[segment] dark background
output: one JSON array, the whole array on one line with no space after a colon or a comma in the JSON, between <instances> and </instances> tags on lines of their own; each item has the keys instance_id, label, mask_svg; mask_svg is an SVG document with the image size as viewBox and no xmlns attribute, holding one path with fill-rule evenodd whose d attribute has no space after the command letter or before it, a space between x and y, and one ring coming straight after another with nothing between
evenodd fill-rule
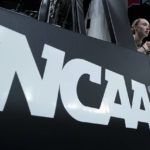
<instances>
[{"instance_id":1,"label":"dark background","mask_svg":"<svg viewBox=\"0 0 150 150\"><path fill-rule=\"evenodd\" d=\"M0 6L8 9L15 9L19 6L19 2L21 4L19 9L23 10L27 9L27 10L31 9L32 10L38 10L41 2L41 0L1 0L0 2Z\"/></svg>"},{"instance_id":2,"label":"dark background","mask_svg":"<svg viewBox=\"0 0 150 150\"><path fill-rule=\"evenodd\" d=\"M128 14L130 23L131 25L133 21L138 18L144 18L148 20L150 23L150 5L146 4L141 5L137 4L135 5L131 5L128 9ZM147 40L150 40L150 34L149 37L148 36Z\"/></svg>"}]
</instances>

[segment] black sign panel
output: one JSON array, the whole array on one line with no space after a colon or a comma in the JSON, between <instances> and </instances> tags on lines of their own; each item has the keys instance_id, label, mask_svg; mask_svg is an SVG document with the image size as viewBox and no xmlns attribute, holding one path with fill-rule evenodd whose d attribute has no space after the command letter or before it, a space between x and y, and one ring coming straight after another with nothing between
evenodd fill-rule
<instances>
[{"instance_id":1,"label":"black sign panel","mask_svg":"<svg viewBox=\"0 0 150 150\"><path fill-rule=\"evenodd\" d=\"M60 85L54 117L46 117L31 115L31 111L29 108L29 102L25 96L24 83L21 78L22 74L20 75L16 70L11 86L6 103L3 110L0 113L0 143L1 149L59 149L57 148L66 149L124 149L149 149L150 133L148 123L149 120L140 122L140 119L137 127L133 128L130 124L138 114L133 115L130 121L127 119L130 115L123 109L119 111L122 117L117 117L118 114L111 114L111 115L108 125L103 123L94 123L98 120L92 119L95 121L84 121L84 117L80 113L81 109L77 115L81 120L76 120L73 113L68 112L67 107L64 102L63 92L68 89L63 89L64 86ZM87 109L92 108L98 109L101 105L103 100L102 100L108 89L108 85L113 83L114 79L118 80L115 85L112 84L112 87L117 87L120 83L119 77L126 87L123 91L128 93L130 104L132 109L134 104L133 99L137 92L133 86L133 80L140 85L144 85L149 98L149 94L147 88L150 84L150 62L149 57L122 47L119 47L113 44L78 34L53 26L39 22L30 18L0 9L0 30L3 28L8 31L5 40L9 39L9 31L15 34L25 35L35 62L39 71L40 76L44 78L44 72L47 61L42 56L43 48L45 44L65 52L63 67L71 60L79 60L80 64L77 69L72 67L72 70L76 69L78 71L82 65L82 63L95 65L101 67L101 83L99 84L90 81L88 74L83 74L80 78L77 84L77 94L82 106ZM116 93L115 103L119 105L124 105L123 102L124 97L121 97L121 90L118 86L118 93ZM21 55L18 50L18 56L16 53L16 49L12 49L16 58L10 66L13 64L17 65L16 62ZM138 110L148 111L148 107L145 105L143 97L143 102L141 98L141 106ZM69 85L72 81L74 75L70 73L66 82ZM10 51L5 58L9 63L11 58L12 52ZM108 80L106 76L109 76L108 72L114 74L114 78ZM8 45L14 46L17 43L12 43L8 40ZM2 83L5 88L5 76ZM36 94L38 95L42 94L42 88L40 92ZM96 113L91 113L94 119ZM2 50L0 55L3 56L4 50ZM46 98L51 102L51 97ZM12 74L6 74L7 78ZM125 124L125 120L127 121L128 127ZM0 41L2 45L2 35ZM4 97L0 97L1 102ZM0 60L1 66L4 66ZM3 67L0 70L5 71ZM29 68L23 68L24 71ZM75 113L79 110L76 108ZM25 63L29 63L27 59ZM44 98L40 100L44 102ZM89 114L89 118L93 118ZM0 93L1 96L4 93ZM39 112L41 111L39 106ZM101 113L100 117L103 117ZM20 39L18 43L19 46ZM131 115L133 114L131 110Z\"/></svg>"}]
</instances>

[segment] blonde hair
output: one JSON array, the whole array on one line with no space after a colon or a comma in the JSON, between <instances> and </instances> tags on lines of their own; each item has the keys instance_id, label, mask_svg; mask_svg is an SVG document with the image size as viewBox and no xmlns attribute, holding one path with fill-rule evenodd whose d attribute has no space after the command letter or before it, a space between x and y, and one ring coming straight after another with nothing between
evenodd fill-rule
<instances>
[{"instance_id":1,"label":"blonde hair","mask_svg":"<svg viewBox=\"0 0 150 150\"><path fill-rule=\"evenodd\" d=\"M135 34L135 30L137 26L142 19L146 20L148 19L142 18L137 18L139 19L135 19L132 24L131 28L132 34Z\"/></svg>"},{"instance_id":2,"label":"blonde hair","mask_svg":"<svg viewBox=\"0 0 150 150\"><path fill-rule=\"evenodd\" d=\"M137 18L139 19L135 19L132 24L131 28L132 34L135 34L135 29L139 23L141 19L145 19L143 18Z\"/></svg>"}]
</instances>

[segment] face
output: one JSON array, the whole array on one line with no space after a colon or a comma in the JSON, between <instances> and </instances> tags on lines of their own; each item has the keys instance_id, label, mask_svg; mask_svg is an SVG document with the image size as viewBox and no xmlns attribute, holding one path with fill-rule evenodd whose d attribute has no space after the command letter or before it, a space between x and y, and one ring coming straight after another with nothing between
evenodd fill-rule
<instances>
[{"instance_id":1,"label":"face","mask_svg":"<svg viewBox=\"0 0 150 150\"><path fill-rule=\"evenodd\" d=\"M143 38L148 36L150 31L150 26L149 22L145 19L140 19L140 20L135 29L135 30L138 34L139 36L143 37Z\"/></svg>"}]
</instances>

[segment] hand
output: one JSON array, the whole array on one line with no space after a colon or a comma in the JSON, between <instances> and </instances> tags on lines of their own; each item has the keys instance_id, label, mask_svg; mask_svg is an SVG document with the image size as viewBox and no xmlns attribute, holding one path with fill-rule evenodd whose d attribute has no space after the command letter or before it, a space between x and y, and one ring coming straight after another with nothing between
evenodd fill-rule
<instances>
[{"instance_id":1,"label":"hand","mask_svg":"<svg viewBox=\"0 0 150 150\"><path fill-rule=\"evenodd\" d=\"M146 41L145 43L147 46L150 52L150 41Z\"/></svg>"},{"instance_id":2,"label":"hand","mask_svg":"<svg viewBox=\"0 0 150 150\"><path fill-rule=\"evenodd\" d=\"M150 41L146 41L143 45L142 47L143 47L146 52L149 52L150 50Z\"/></svg>"}]
</instances>

